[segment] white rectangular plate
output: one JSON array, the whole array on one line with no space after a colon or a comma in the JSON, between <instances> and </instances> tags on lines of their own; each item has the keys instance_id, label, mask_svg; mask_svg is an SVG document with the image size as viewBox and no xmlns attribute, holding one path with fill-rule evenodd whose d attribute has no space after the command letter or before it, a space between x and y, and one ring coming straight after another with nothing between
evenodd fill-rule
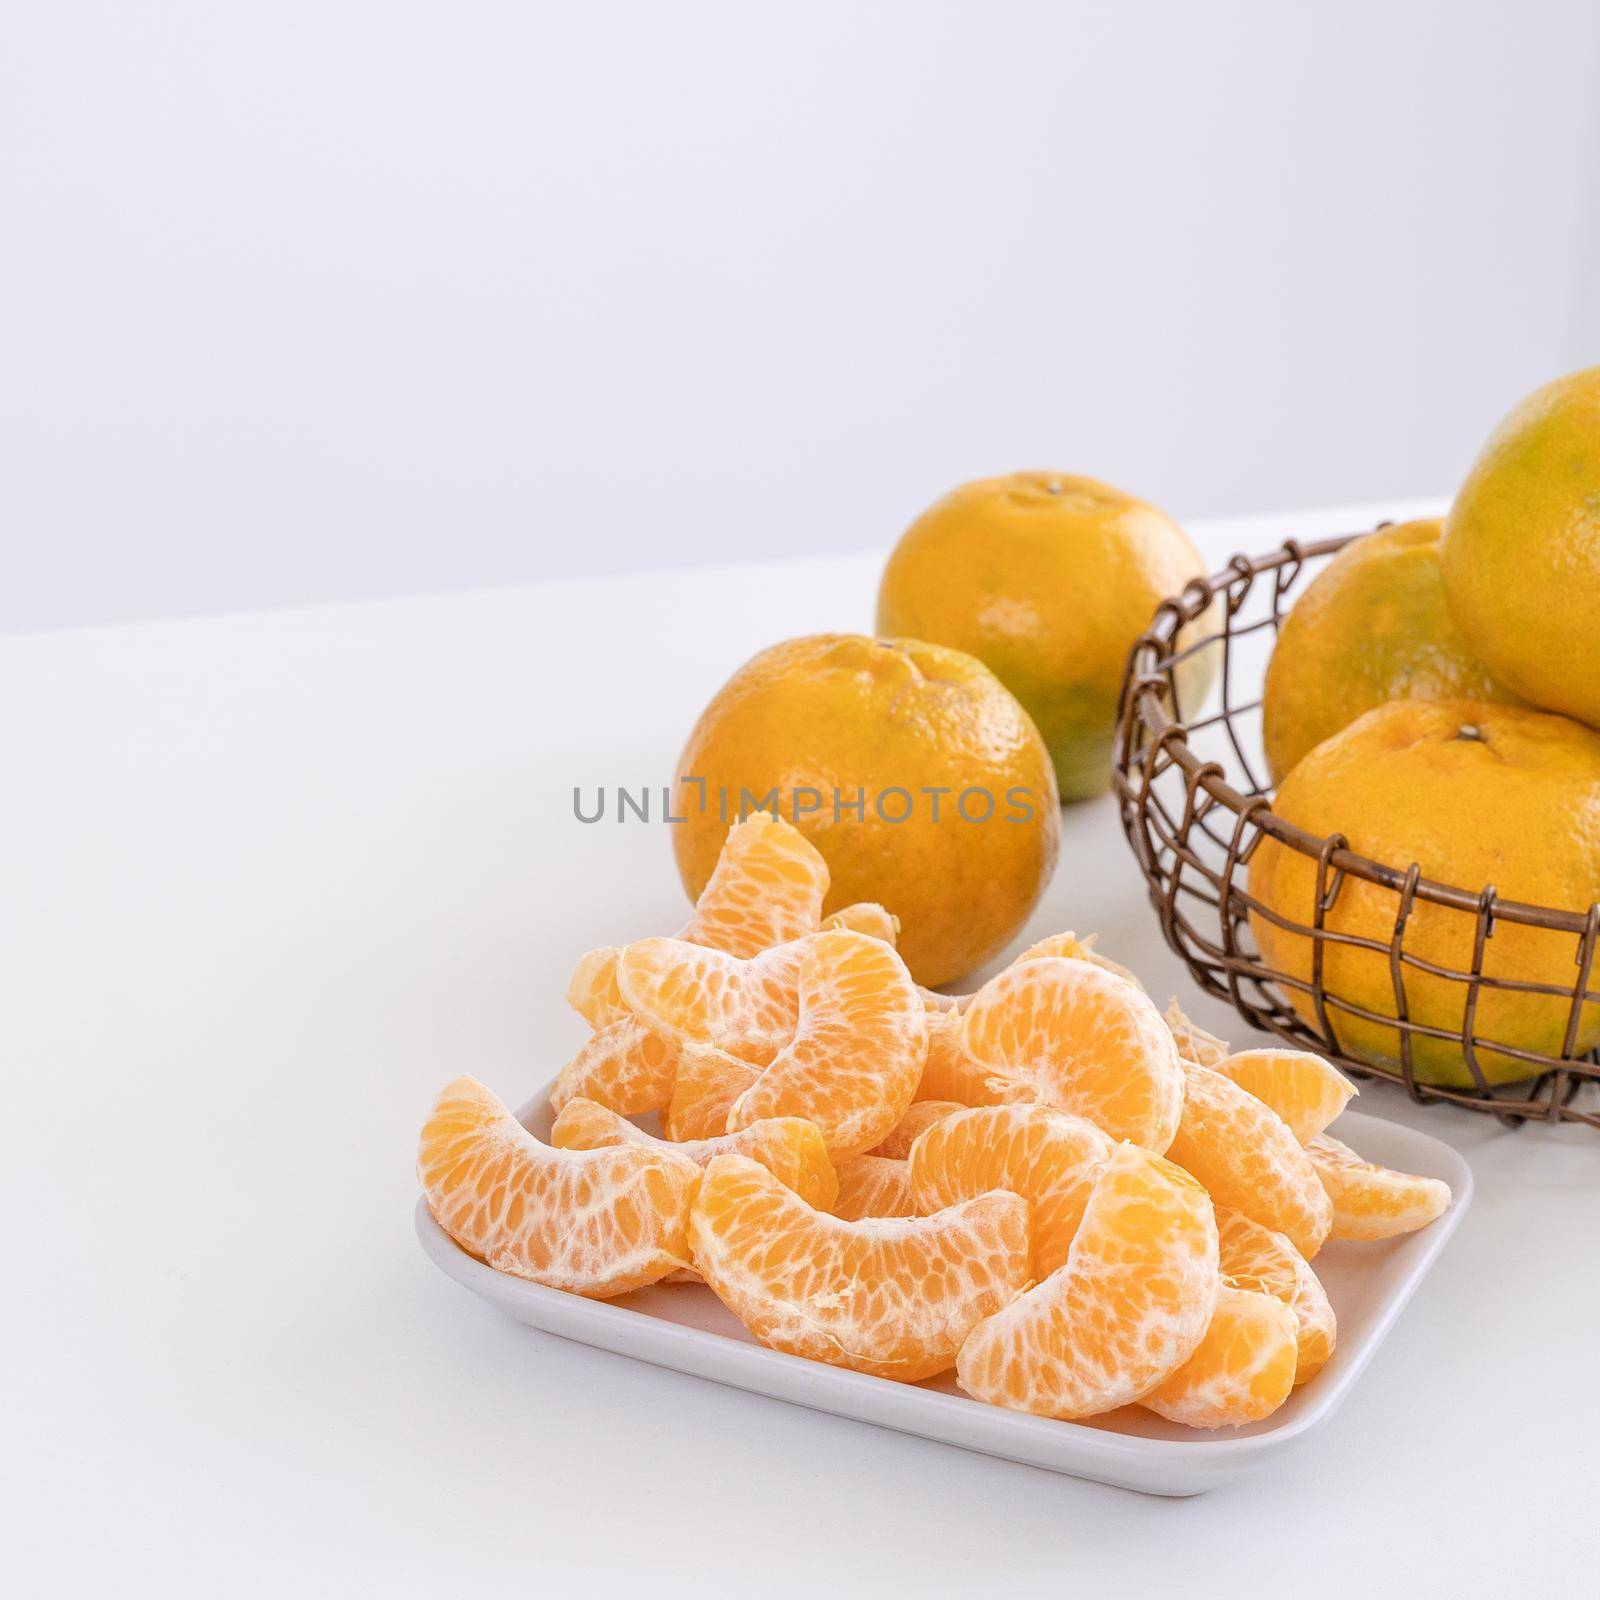
<instances>
[{"instance_id":1,"label":"white rectangular plate","mask_svg":"<svg viewBox=\"0 0 1600 1600\"><path fill-rule=\"evenodd\" d=\"M1458 1152L1430 1136L1372 1117L1346 1112L1335 1131L1370 1161L1447 1181L1455 1195L1451 1211L1421 1232L1383 1243L1330 1243L1314 1263L1337 1313L1339 1342L1329 1364L1268 1420L1233 1432L1195 1432L1132 1406L1085 1422L1061 1422L995 1407L961 1394L951 1375L913 1386L839 1369L760 1347L704 1285L653 1286L607 1302L588 1300L495 1271L460 1251L418 1201L415 1224L425 1252L446 1274L524 1323L575 1341L766 1396L1066 1474L1154 1494L1193 1495L1259 1471L1302 1441L1331 1418L1466 1212L1472 1191L1472 1172ZM542 1096L521 1113L526 1126L547 1138L551 1116Z\"/></svg>"}]
</instances>

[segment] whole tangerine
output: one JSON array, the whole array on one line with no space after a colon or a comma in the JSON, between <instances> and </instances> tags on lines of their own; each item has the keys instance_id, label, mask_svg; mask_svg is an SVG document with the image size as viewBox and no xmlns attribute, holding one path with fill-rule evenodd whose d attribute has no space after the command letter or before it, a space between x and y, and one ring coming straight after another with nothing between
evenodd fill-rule
<instances>
[{"instance_id":1,"label":"whole tangerine","mask_svg":"<svg viewBox=\"0 0 1600 1600\"><path fill-rule=\"evenodd\" d=\"M1487 441L1457 494L1446 521L1441 560L1445 590L1452 613L1478 655L1501 680L1530 703L1600 727L1600 425L1600 365L1564 376L1533 393L1506 417Z\"/></svg>"},{"instance_id":2,"label":"whole tangerine","mask_svg":"<svg viewBox=\"0 0 1600 1600\"><path fill-rule=\"evenodd\" d=\"M1600 900L1600 735L1573 720L1520 707L1467 701L1395 701L1368 712L1306 755L1276 792L1274 812L1320 839L1342 833L1355 853L1401 871L1416 863L1425 877L1475 894L1491 885L1500 899L1582 913ZM1480 986L1473 1021L1476 1060L1488 1083L1513 1082L1533 1075L1540 1067L1495 1045L1559 1057L1569 1023L1579 937L1501 917L1484 945L1482 972L1489 978L1549 986L1555 993ZM1328 1017L1339 1047L1356 1058L1398 1071L1402 1060L1400 1030L1382 1019L1400 1016L1389 952L1401 908L1400 891L1345 874L1324 914L1322 970ZM1457 1036L1464 1025L1478 914L1417 898L1405 924L1401 976L1409 1021ZM1252 908L1249 921L1265 964L1305 984L1312 980L1314 937L1318 860L1264 834L1249 867L1249 894L1268 912L1295 925L1286 928ZM1461 1039L1413 1032L1412 1067L1417 1081L1459 1087L1474 1085ZM1574 1043L1579 1054L1600 1043L1600 1003L1582 1007ZM1311 994L1285 986L1294 1009L1314 1028L1320 1025Z\"/></svg>"},{"instance_id":3,"label":"whole tangerine","mask_svg":"<svg viewBox=\"0 0 1600 1600\"><path fill-rule=\"evenodd\" d=\"M959 651L912 640L826 633L789 640L760 653L737 671L707 706L690 734L677 770L673 840L680 873L691 898L705 886L731 824L751 810L770 810L796 825L824 856L830 875L825 914L856 901L875 901L900 921L899 950L917 981L931 986L959 979L996 955L1019 931L1053 873L1059 849L1059 800L1049 755L1028 713L982 663Z\"/></svg>"},{"instance_id":4,"label":"whole tangerine","mask_svg":"<svg viewBox=\"0 0 1600 1600\"><path fill-rule=\"evenodd\" d=\"M1382 529L1347 545L1305 590L1283 622L1266 671L1263 705L1263 742L1270 773L1279 782L1309 750L1376 705L1399 699L1463 699L1515 702L1516 697L1499 684L1475 655L1447 609L1440 571L1441 519L1421 519Z\"/></svg>"},{"instance_id":5,"label":"whole tangerine","mask_svg":"<svg viewBox=\"0 0 1600 1600\"><path fill-rule=\"evenodd\" d=\"M1131 648L1161 604L1205 572L1200 556L1179 525L1158 508L1092 478L1050 472L1024 472L965 484L936 503L911 524L890 556L879 590L877 628L882 634L920 638L966 651L984 662L1029 711L1050 750L1062 798L1076 801L1102 792L1110 782L1112 744L1122 680ZM1188 715L1198 709L1215 675L1219 654L1214 646L1189 657L1175 672L1181 709ZM1178 640L1181 646L1216 630L1203 619Z\"/></svg>"}]
</instances>

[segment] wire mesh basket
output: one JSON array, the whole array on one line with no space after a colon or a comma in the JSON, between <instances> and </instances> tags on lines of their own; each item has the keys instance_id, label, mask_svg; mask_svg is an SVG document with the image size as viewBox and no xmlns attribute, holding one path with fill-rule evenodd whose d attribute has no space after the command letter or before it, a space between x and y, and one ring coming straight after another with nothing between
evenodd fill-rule
<instances>
[{"instance_id":1,"label":"wire mesh basket","mask_svg":"<svg viewBox=\"0 0 1600 1600\"><path fill-rule=\"evenodd\" d=\"M1303 581L1360 534L1311 543L1292 541L1262 558L1236 556L1222 572L1165 601L1131 652L1123 688L1113 763L1122 826L1145 878L1166 939L1204 990L1231 1003L1248 1024L1337 1061L1355 1076L1401 1084L1418 1103L1439 1101L1490 1113L1509 1126L1533 1119L1600 1126L1600 1050L1586 1049L1600 1005L1600 904L1581 912L1502 900L1492 885L1456 886L1425 878L1415 863L1374 861L1351 851L1343 834L1318 838L1274 814L1260 739L1262 674L1277 631ZM1314 890L1302 919L1251 894L1250 865L1267 840L1304 859ZM1572 951L1570 980L1560 957L1542 962L1537 978L1496 971L1494 938L1527 940L1511 928L1537 929L1548 950ZM1504 1013L1508 998L1542 1008L1557 1024L1547 1053L1521 1040L1495 1036L1484 1017ZM1339 927L1340 895L1371 895L1353 885L1375 885L1394 923L1377 939ZM1472 953L1462 964L1442 963L1415 933L1424 907L1463 917L1459 947ZM1211 652L1217 659L1221 705L1183 706L1184 665ZM1452 996L1453 1029L1416 1015L1415 993L1423 984ZM1304 951L1310 959L1268 964L1258 934L1265 929L1268 943ZM1394 1045L1378 1052L1351 1041L1376 1029ZM1458 1052L1451 1082L1424 1064ZM1349 984L1352 962L1365 963L1366 982ZM1437 930L1440 912L1422 913ZM1370 979L1386 972L1381 994Z\"/></svg>"}]
</instances>

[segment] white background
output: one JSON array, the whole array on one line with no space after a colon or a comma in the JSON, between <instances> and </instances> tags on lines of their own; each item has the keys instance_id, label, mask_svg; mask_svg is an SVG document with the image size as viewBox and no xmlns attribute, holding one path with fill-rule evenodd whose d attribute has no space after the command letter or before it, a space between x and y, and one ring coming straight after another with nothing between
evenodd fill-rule
<instances>
[{"instance_id":1,"label":"white background","mask_svg":"<svg viewBox=\"0 0 1600 1600\"><path fill-rule=\"evenodd\" d=\"M1600 14L1585 0L1392 4L607 4L106 4L10 5L0 49L0 629L530 581L537 578L887 545L921 506L957 480L1024 465L1090 471L1189 516L1449 490L1494 418L1536 382L1600 357Z\"/></svg>"},{"instance_id":2,"label":"white background","mask_svg":"<svg viewBox=\"0 0 1600 1600\"><path fill-rule=\"evenodd\" d=\"M1593 1578L1594 1332L1600 1143L1587 1129L1505 1131L1370 1090L1361 1105L1451 1139L1475 1167L1477 1203L1338 1419L1270 1476L1195 1502L1159 1503L780 1406L528 1333L458 1291L424 1261L410 1233L415 1132L438 1085L468 1069L517 1100L582 1038L559 990L582 948L676 926L684 905L661 829L579 829L569 785L660 781L697 709L738 659L788 633L867 625L881 552L918 506L957 479L1027 463L1099 472L1191 516L1361 497L1364 508L1197 530L1208 556L1359 525L1451 483L1494 416L1540 379L1600 355L1600 19L1587 4L1003 6L83 5L7 6L0 49L0 628L19 629L858 548L864 557L0 640L0 1123L8 1272L0 1299L0 1570L27 1595L902 1594L1569 1595ZM1193 1004L1104 802L1067 813L1062 866L1023 938L1075 925Z\"/></svg>"},{"instance_id":3,"label":"white background","mask_svg":"<svg viewBox=\"0 0 1600 1600\"><path fill-rule=\"evenodd\" d=\"M359 1596L528 1600L1034 1597L1044 1600L1583 1600L1595 1592L1595 1328L1600 1325L1600 1134L1588 1128L1502 1130L1488 1117L1425 1107L1369 1084L1358 1106L1451 1141L1473 1166L1477 1197L1435 1267L1331 1423L1267 1473L1193 1501L1157 1501L786 1406L533 1333L452 1284L425 1259L412 1232L416 1135L439 1086L465 1070L517 1101L546 1081L587 1032L561 995L573 958L586 947L677 927L686 909L664 827L574 822L570 784L661 781L713 686L768 639L853 623L870 609L877 555L0 639L0 842L0 1168L0 1582L21 1599L346 1600ZM1198 993L1163 941L1106 799L1065 811L1061 867L1018 942L1076 927L1238 1044L1238 1018ZM1206 552L1270 548L1298 522L1201 527ZM1308 520L1310 537L1367 524L1374 510L1340 507Z\"/></svg>"}]
</instances>

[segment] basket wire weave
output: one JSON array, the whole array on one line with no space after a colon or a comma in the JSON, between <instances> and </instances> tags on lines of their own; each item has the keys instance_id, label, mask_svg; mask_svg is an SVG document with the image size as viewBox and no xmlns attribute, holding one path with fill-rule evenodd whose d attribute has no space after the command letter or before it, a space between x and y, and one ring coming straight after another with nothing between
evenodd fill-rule
<instances>
[{"instance_id":1,"label":"basket wire weave","mask_svg":"<svg viewBox=\"0 0 1600 1600\"><path fill-rule=\"evenodd\" d=\"M1259 749L1260 683L1267 655L1303 577L1357 538L1358 534L1303 544L1292 539L1266 557L1235 556L1224 570L1164 602L1129 654L1113 756L1113 778L1123 829L1147 883L1165 937L1206 992L1227 1000L1250 1025L1337 1061L1355 1076L1401 1084L1417 1103L1445 1102L1491 1114L1508 1126L1535 1119L1600 1126L1600 1051L1576 1052L1584 1006L1600 1002L1600 903L1580 912L1502 900L1493 886L1464 888L1426 879L1417 864L1384 864L1353 853L1343 836L1317 837L1275 815ZM1482 1035L1474 1029L1481 995L1490 989L1556 996L1569 1004L1562 1052L1552 1056ZM1487 974L1484 958L1497 927L1511 922L1571 936L1573 980L1565 986ZM1267 836L1316 862L1312 922L1288 920L1250 896L1249 861ZM1419 902L1448 907L1473 918L1472 959L1466 970L1443 966L1407 946L1407 928ZM1379 1012L1324 983L1324 955L1331 944L1367 949L1387 958L1393 1006ZM1352 878L1378 885L1397 896L1393 933L1386 943L1333 929L1326 918ZM1464 1005L1459 1032L1425 1024L1410 1016L1406 978L1421 972L1464 986ZM1251 913L1312 941L1309 980L1266 965L1248 925ZM1186 718L1175 671L1180 664L1207 651L1220 654L1220 705ZM1413 1043L1420 1036L1459 1043L1471 1086L1455 1087L1419 1080L1413 1069ZM1348 1018L1381 1024L1397 1035L1399 1062L1394 1068L1354 1056L1340 1043L1340 1021ZM1527 1077L1518 1083L1490 1084L1478 1055L1487 1050L1527 1063ZM1308 997L1315 1023L1290 1004L1291 993Z\"/></svg>"}]
</instances>

